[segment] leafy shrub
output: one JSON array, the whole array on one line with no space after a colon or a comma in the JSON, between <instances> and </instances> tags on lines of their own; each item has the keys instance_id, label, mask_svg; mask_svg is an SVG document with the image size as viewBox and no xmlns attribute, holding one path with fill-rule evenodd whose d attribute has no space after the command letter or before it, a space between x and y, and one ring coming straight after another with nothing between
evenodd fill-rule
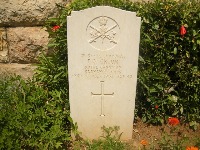
<instances>
[{"instance_id":1,"label":"leafy shrub","mask_svg":"<svg viewBox=\"0 0 200 150\"><path fill-rule=\"evenodd\" d=\"M1 109L0 118L0 149L55 149L65 147L67 143L70 139L69 126L70 128L69 122L67 116L69 116L69 111L65 108L65 104L60 96L60 92L56 90L50 91L31 81L26 81L22 80L19 76L14 77L10 76L11 77L6 77L0 78L0 111Z\"/></svg>"},{"instance_id":2,"label":"leafy shrub","mask_svg":"<svg viewBox=\"0 0 200 150\"><path fill-rule=\"evenodd\" d=\"M162 1L158 0L153 3L146 3L139 8L138 13L142 18L143 22L142 23L140 51L141 60L139 65L138 84L138 94L137 101L139 106L139 111L144 121L148 121L154 123L164 122L165 118L169 116L175 116L180 118L191 123L189 124L195 128L198 122L200 121L200 102L199 98L200 88L200 70L199 66L200 62L200 32L199 28L200 22L200 6L198 1L188 1L186 0L177 2L172 0ZM179 29L183 24L187 31L184 36L180 35Z\"/></svg>"},{"instance_id":3,"label":"leafy shrub","mask_svg":"<svg viewBox=\"0 0 200 150\"><path fill-rule=\"evenodd\" d=\"M92 150L125 150L130 149L128 145L128 144L121 142L120 140L122 133L120 135L118 132L120 128L116 126L107 128L104 125L102 128L103 134L104 135L97 140L89 141L79 141L74 144L74 149L77 150L83 149Z\"/></svg>"}]
</instances>

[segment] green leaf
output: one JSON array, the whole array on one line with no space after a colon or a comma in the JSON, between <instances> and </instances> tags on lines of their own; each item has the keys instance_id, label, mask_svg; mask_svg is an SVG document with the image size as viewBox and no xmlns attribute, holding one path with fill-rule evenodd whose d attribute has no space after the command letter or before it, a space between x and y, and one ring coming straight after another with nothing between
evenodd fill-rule
<instances>
[{"instance_id":1,"label":"green leaf","mask_svg":"<svg viewBox=\"0 0 200 150\"><path fill-rule=\"evenodd\" d=\"M145 63L145 61L140 55L139 57L139 61L143 63Z\"/></svg>"},{"instance_id":2,"label":"green leaf","mask_svg":"<svg viewBox=\"0 0 200 150\"><path fill-rule=\"evenodd\" d=\"M68 121L69 119L70 123L73 123L73 121L71 117L69 115L68 117Z\"/></svg>"},{"instance_id":3,"label":"green leaf","mask_svg":"<svg viewBox=\"0 0 200 150\"><path fill-rule=\"evenodd\" d=\"M147 120L146 116L143 116L142 119L143 122L146 122Z\"/></svg>"},{"instance_id":4,"label":"green leaf","mask_svg":"<svg viewBox=\"0 0 200 150\"><path fill-rule=\"evenodd\" d=\"M191 126L194 126L196 123L196 121L193 121L189 122L190 127Z\"/></svg>"},{"instance_id":5,"label":"green leaf","mask_svg":"<svg viewBox=\"0 0 200 150\"><path fill-rule=\"evenodd\" d=\"M197 44L200 45L200 40L197 40Z\"/></svg>"},{"instance_id":6,"label":"green leaf","mask_svg":"<svg viewBox=\"0 0 200 150\"><path fill-rule=\"evenodd\" d=\"M159 25L157 24L153 27L155 27L155 29L159 29Z\"/></svg>"},{"instance_id":7,"label":"green leaf","mask_svg":"<svg viewBox=\"0 0 200 150\"><path fill-rule=\"evenodd\" d=\"M58 46L60 44L56 43L50 43L47 45L49 48Z\"/></svg>"},{"instance_id":8,"label":"green leaf","mask_svg":"<svg viewBox=\"0 0 200 150\"><path fill-rule=\"evenodd\" d=\"M54 79L56 79L62 75L63 73L64 72L60 72L60 73L54 76Z\"/></svg>"},{"instance_id":9,"label":"green leaf","mask_svg":"<svg viewBox=\"0 0 200 150\"><path fill-rule=\"evenodd\" d=\"M193 32L193 36L196 36L197 33L194 29Z\"/></svg>"},{"instance_id":10,"label":"green leaf","mask_svg":"<svg viewBox=\"0 0 200 150\"><path fill-rule=\"evenodd\" d=\"M176 116L177 115L179 111L177 110L175 110L172 115L172 116Z\"/></svg>"},{"instance_id":11,"label":"green leaf","mask_svg":"<svg viewBox=\"0 0 200 150\"><path fill-rule=\"evenodd\" d=\"M177 53L177 48L175 46L174 51L175 56Z\"/></svg>"},{"instance_id":12,"label":"green leaf","mask_svg":"<svg viewBox=\"0 0 200 150\"><path fill-rule=\"evenodd\" d=\"M180 108L180 113L183 114L183 107Z\"/></svg>"},{"instance_id":13,"label":"green leaf","mask_svg":"<svg viewBox=\"0 0 200 150\"><path fill-rule=\"evenodd\" d=\"M186 52L186 57L189 58L190 58L190 54L187 50Z\"/></svg>"},{"instance_id":14,"label":"green leaf","mask_svg":"<svg viewBox=\"0 0 200 150\"><path fill-rule=\"evenodd\" d=\"M156 93L158 91L154 88L150 88L149 91L151 93Z\"/></svg>"}]
</instances>

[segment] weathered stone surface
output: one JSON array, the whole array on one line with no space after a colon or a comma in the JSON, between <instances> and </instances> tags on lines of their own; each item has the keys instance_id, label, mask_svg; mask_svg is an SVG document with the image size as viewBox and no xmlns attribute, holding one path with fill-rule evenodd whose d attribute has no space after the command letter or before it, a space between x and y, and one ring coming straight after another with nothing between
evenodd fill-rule
<instances>
[{"instance_id":1,"label":"weathered stone surface","mask_svg":"<svg viewBox=\"0 0 200 150\"><path fill-rule=\"evenodd\" d=\"M25 79L31 78L33 76L34 70L37 67L30 64L15 64L17 63L10 64L6 64L0 63L0 74L13 74L20 75Z\"/></svg>"},{"instance_id":2,"label":"weathered stone surface","mask_svg":"<svg viewBox=\"0 0 200 150\"><path fill-rule=\"evenodd\" d=\"M4 28L0 28L0 62L7 62L8 60L8 47L7 40L6 29Z\"/></svg>"},{"instance_id":3,"label":"weathered stone surface","mask_svg":"<svg viewBox=\"0 0 200 150\"><path fill-rule=\"evenodd\" d=\"M0 25L1 27L6 26L12 26L10 27L19 26L28 26L43 25L45 20L50 17L52 17L56 15L57 10L56 3L58 4L62 4L67 3L66 0L0 0Z\"/></svg>"},{"instance_id":4,"label":"weathered stone surface","mask_svg":"<svg viewBox=\"0 0 200 150\"><path fill-rule=\"evenodd\" d=\"M7 31L7 37L9 45L9 60L10 62L25 63L30 63L37 62L37 57L41 52L43 50L47 50L48 38L48 32L46 32L44 28L38 27L18 27L16 28L8 28Z\"/></svg>"}]
</instances>

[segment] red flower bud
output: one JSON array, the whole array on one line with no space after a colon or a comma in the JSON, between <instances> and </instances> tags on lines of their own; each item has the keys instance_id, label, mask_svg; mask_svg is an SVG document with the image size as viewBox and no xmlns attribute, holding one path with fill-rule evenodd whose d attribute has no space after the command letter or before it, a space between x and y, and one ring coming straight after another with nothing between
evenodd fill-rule
<instances>
[{"instance_id":1,"label":"red flower bud","mask_svg":"<svg viewBox=\"0 0 200 150\"><path fill-rule=\"evenodd\" d=\"M148 141L144 140L141 140L140 143L141 144L144 146L148 145Z\"/></svg>"},{"instance_id":2,"label":"red flower bud","mask_svg":"<svg viewBox=\"0 0 200 150\"><path fill-rule=\"evenodd\" d=\"M170 117L168 120L169 125L175 126L179 124L180 120L179 122L178 118Z\"/></svg>"},{"instance_id":3,"label":"red flower bud","mask_svg":"<svg viewBox=\"0 0 200 150\"><path fill-rule=\"evenodd\" d=\"M155 105L155 109L158 109L160 107L157 105Z\"/></svg>"},{"instance_id":4,"label":"red flower bud","mask_svg":"<svg viewBox=\"0 0 200 150\"><path fill-rule=\"evenodd\" d=\"M52 31L54 31L54 32L58 30L60 27L59 25L56 25L52 27Z\"/></svg>"},{"instance_id":5,"label":"red flower bud","mask_svg":"<svg viewBox=\"0 0 200 150\"><path fill-rule=\"evenodd\" d=\"M180 29L180 34L183 38L186 33L187 32L183 24Z\"/></svg>"}]
</instances>

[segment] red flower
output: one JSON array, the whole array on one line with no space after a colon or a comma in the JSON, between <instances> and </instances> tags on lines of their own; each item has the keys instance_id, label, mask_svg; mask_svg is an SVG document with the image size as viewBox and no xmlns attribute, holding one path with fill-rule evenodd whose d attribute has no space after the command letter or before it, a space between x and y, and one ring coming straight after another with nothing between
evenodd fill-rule
<instances>
[{"instance_id":1,"label":"red flower","mask_svg":"<svg viewBox=\"0 0 200 150\"><path fill-rule=\"evenodd\" d=\"M177 119L179 118L170 117L168 120L169 125L175 126L179 124L181 122Z\"/></svg>"},{"instance_id":2,"label":"red flower","mask_svg":"<svg viewBox=\"0 0 200 150\"><path fill-rule=\"evenodd\" d=\"M148 141L147 141L143 139L143 140L140 141L140 145L141 144L144 146L148 145Z\"/></svg>"},{"instance_id":3,"label":"red flower","mask_svg":"<svg viewBox=\"0 0 200 150\"><path fill-rule=\"evenodd\" d=\"M180 34L183 38L186 33L187 32L183 24L180 29Z\"/></svg>"},{"instance_id":4,"label":"red flower","mask_svg":"<svg viewBox=\"0 0 200 150\"><path fill-rule=\"evenodd\" d=\"M187 147L186 150L198 150L198 147L196 147L190 146L192 147Z\"/></svg>"},{"instance_id":5,"label":"red flower","mask_svg":"<svg viewBox=\"0 0 200 150\"><path fill-rule=\"evenodd\" d=\"M155 109L158 109L160 107L157 105L155 105Z\"/></svg>"},{"instance_id":6,"label":"red flower","mask_svg":"<svg viewBox=\"0 0 200 150\"><path fill-rule=\"evenodd\" d=\"M56 25L52 27L52 31L54 31L54 32L58 30L60 27L59 25Z\"/></svg>"}]
</instances>

